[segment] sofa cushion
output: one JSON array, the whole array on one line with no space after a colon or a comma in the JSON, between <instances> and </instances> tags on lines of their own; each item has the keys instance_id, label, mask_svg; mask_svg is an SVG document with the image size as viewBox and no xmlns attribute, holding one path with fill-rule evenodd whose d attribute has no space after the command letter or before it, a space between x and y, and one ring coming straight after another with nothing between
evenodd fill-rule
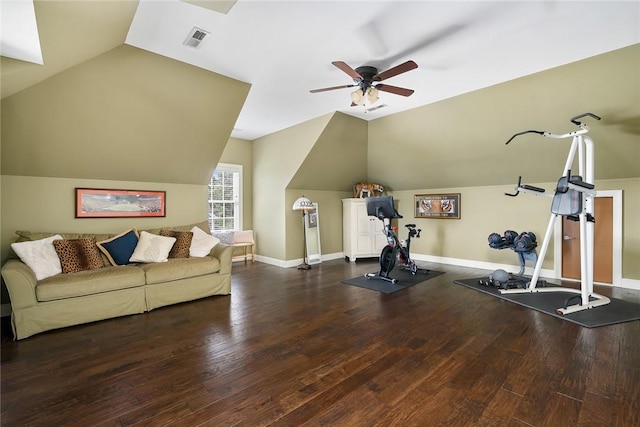
<instances>
[{"instance_id":1,"label":"sofa cushion","mask_svg":"<svg viewBox=\"0 0 640 427\"><path fill-rule=\"evenodd\" d=\"M169 254L168 258L188 258L190 255L190 247L192 242L193 236L193 231L185 232L170 230L161 230L160 234L161 236L172 237L176 239L176 240Z\"/></svg>"},{"instance_id":2,"label":"sofa cushion","mask_svg":"<svg viewBox=\"0 0 640 427\"><path fill-rule=\"evenodd\" d=\"M139 235L136 229L132 228L106 240L101 241L97 243L99 248L107 257L111 265L125 265L129 263L129 260L134 251L138 241Z\"/></svg>"},{"instance_id":3,"label":"sofa cushion","mask_svg":"<svg viewBox=\"0 0 640 427\"><path fill-rule=\"evenodd\" d=\"M220 261L216 258L206 257L200 258L178 258L170 259L165 263L142 264L138 266L145 272L147 285L177 280L187 278L200 276L215 273L220 270Z\"/></svg>"},{"instance_id":4,"label":"sofa cushion","mask_svg":"<svg viewBox=\"0 0 640 427\"><path fill-rule=\"evenodd\" d=\"M192 241L190 248L190 256L195 257L204 257L208 255L211 251L220 241L218 238L211 235L202 230L198 227L192 227L193 236Z\"/></svg>"},{"instance_id":5,"label":"sofa cushion","mask_svg":"<svg viewBox=\"0 0 640 427\"><path fill-rule=\"evenodd\" d=\"M96 240L93 236L92 238L84 239L55 240L53 243L55 250L59 258L62 269L62 273L66 274L86 270L91 270L104 267L105 265L101 254L96 244Z\"/></svg>"},{"instance_id":6,"label":"sofa cushion","mask_svg":"<svg viewBox=\"0 0 640 427\"><path fill-rule=\"evenodd\" d=\"M179 231L183 232L192 231L192 227L197 227L206 232L206 233L210 233L209 225L207 220L198 223L194 223L186 225L174 226L150 229L146 229L143 231L147 231L153 234L160 234L161 230L166 230Z\"/></svg>"},{"instance_id":7,"label":"sofa cushion","mask_svg":"<svg viewBox=\"0 0 640 427\"><path fill-rule=\"evenodd\" d=\"M12 243L11 247L19 257L35 274L37 280L41 280L61 273L62 271L60 260L55 250L53 242L62 238L59 234L53 236L37 240Z\"/></svg>"},{"instance_id":8,"label":"sofa cushion","mask_svg":"<svg viewBox=\"0 0 640 427\"><path fill-rule=\"evenodd\" d=\"M129 260L131 262L153 263L158 262L166 262L170 251L176 240L175 238L162 236L142 231L139 239L134 251Z\"/></svg>"},{"instance_id":9,"label":"sofa cushion","mask_svg":"<svg viewBox=\"0 0 640 427\"><path fill-rule=\"evenodd\" d=\"M141 269L135 266L110 266L99 269L82 271L66 275L60 274L40 281L36 287L36 297L40 302L57 300L101 293L122 289L130 288L144 285L145 275Z\"/></svg>"}]
</instances>

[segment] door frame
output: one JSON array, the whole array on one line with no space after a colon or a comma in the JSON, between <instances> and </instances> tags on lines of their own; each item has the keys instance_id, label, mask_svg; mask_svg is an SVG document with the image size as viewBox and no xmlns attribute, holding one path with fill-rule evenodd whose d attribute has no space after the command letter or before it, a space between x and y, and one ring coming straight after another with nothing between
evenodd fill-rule
<instances>
[{"instance_id":1,"label":"door frame","mask_svg":"<svg viewBox=\"0 0 640 427\"><path fill-rule=\"evenodd\" d=\"M612 237L613 241L612 276L612 286L621 286L622 280L622 217L623 213L622 208L622 190L598 190L595 197L611 197L613 204L613 224ZM562 277L562 221L555 221L554 228L554 277L566 280L576 280Z\"/></svg>"}]
</instances>

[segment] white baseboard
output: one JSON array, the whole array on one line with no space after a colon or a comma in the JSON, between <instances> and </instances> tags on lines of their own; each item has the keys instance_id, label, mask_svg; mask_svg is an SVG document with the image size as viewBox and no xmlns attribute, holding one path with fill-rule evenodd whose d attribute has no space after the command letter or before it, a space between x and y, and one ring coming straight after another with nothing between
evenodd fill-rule
<instances>
[{"instance_id":1,"label":"white baseboard","mask_svg":"<svg viewBox=\"0 0 640 427\"><path fill-rule=\"evenodd\" d=\"M422 261L488 270L493 271L497 269L503 269L508 272L516 273L520 271L520 266L513 264L501 264L472 260L416 254L412 254L412 258L416 261ZM296 267L302 263L302 259L298 259L285 261L267 257L256 255L256 260L262 262L284 268ZM623 278L620 284L620 287L629 289L640 290L640 280ZM562 279L555 274L554 270L542 269L540 273L540 277L551 279ZM322 260L325 261L336 259L344 258L344 253L340 252L331 254L322 255ZM525 275L532 275L534 267L528 265L525 270Z\"/></svg>"},{"instance_id":2,"label":"white baseboard","mask_svg":"<svg viewBox=\"0 0 640 427\"><path fill-rule=\"evenodd\" d=\"M322 255L322 261L328 261L336 259L344 259L345 256L343 252L337 252L339 253L328 254Z\"/></svg>"},{"instance_id":3,"label":"white baseboard","mask_svg":"<svg viewBox=\"0 0 640 427\"><path fill-rule=\"evenodd\" d=\"M637 290L640 290L640 280L632 279L628 279L622 278L620 285L620 287L625 288Z\"/></svg>"},{"instance_id":4,"label":"white baseboard","mask_svg":"<svg viewBox=\"0 0 640 427\"><path fill-rule=\"evenodd\" d=\"M303 259L286 260L286 261L273 258L256 255L256 260L264 263L285 268L289 268L296 267L302 263ZM344 258L344 253L340 252L339 253L327 254L322 255L321 258L322 261L327 261L337 259Z\"/></svg>"},{"instance_id":5,"label":"white baseboard","mask_svg":"<svg viewBox=\"0 0 640 427\"><path fill-rule=\"evenodd\" d=\"M483 269L493 271L498 269L502 269L508 272L517 273L520 271L520 266L513 264L500 264L471 260L443 257L439 257L417 254L413 254L412 257L415 261L424 261L452 265L474 268ZM540 277L555 278L553 270L542 269L540 273ZM529 275L533 274L533 267L527 266L525 270L525 274Z\"/></svg>"}]
</instances>

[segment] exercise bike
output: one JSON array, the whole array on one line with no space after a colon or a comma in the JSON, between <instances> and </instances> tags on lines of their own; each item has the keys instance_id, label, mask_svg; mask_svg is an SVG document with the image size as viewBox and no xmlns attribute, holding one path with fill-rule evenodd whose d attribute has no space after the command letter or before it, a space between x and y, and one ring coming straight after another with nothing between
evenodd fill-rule
<instances>
[{"instance_id":1,"label":"exercise bike","mask_svg":"<svg viewBox=\"0 0 640 427\"><path fill-rule=\"evenodd\" d=\"M379 273L368 273L363 276L368 279L378 279L387 281L396 284L398 280L389 276L390 272L394 269L397 259L401 264L401 268L409 270L412 275L422 272L427 275L430 270L418 267L413 259L411 259L410 252L411 239L420 237L421 229L417 229L415 224L406 224L405 226L408 230L408 235L406 240L402 241L398 238L395 228L391 226L391 220L404 218L395 209L392 196L384 196L382 197L376 197L366 198L367 212L369 216L374 216L382 221L384 226L383 231L387 239L388 244L383 248L380 257L380 269Z\"/></svg>"}]
</instances>

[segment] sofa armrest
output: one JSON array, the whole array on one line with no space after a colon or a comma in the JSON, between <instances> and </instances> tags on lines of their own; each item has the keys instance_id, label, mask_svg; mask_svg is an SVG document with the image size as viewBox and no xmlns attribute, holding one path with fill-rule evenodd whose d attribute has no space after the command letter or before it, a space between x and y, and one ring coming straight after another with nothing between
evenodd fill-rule
<instances>
[{"instance_id":1,"label":"sofa armrest","mask_svg":"<svg viewBox=\"0 0 640 427\"><path fill-rule=\"evenodd\" d=\"M21 261L16 259L9 259L2 268L1 273L7 288L11 302L12 308L23 308L35 305L37 304L36 290L37 280L34 272L25 264Z\"/></svg>"},{"instance_id":2,"label":"sofa armrest","mask_svg":"<svg viewBox=\"0 0 640 427\"><path fill-rule=\"evenodd\" d=\"M232 259L234 250L233 246L227 245L222 243L218 243L211 251L209 255L217 258L220 262L220 274L231 274Z\"/></svg>"}]
</instances>

